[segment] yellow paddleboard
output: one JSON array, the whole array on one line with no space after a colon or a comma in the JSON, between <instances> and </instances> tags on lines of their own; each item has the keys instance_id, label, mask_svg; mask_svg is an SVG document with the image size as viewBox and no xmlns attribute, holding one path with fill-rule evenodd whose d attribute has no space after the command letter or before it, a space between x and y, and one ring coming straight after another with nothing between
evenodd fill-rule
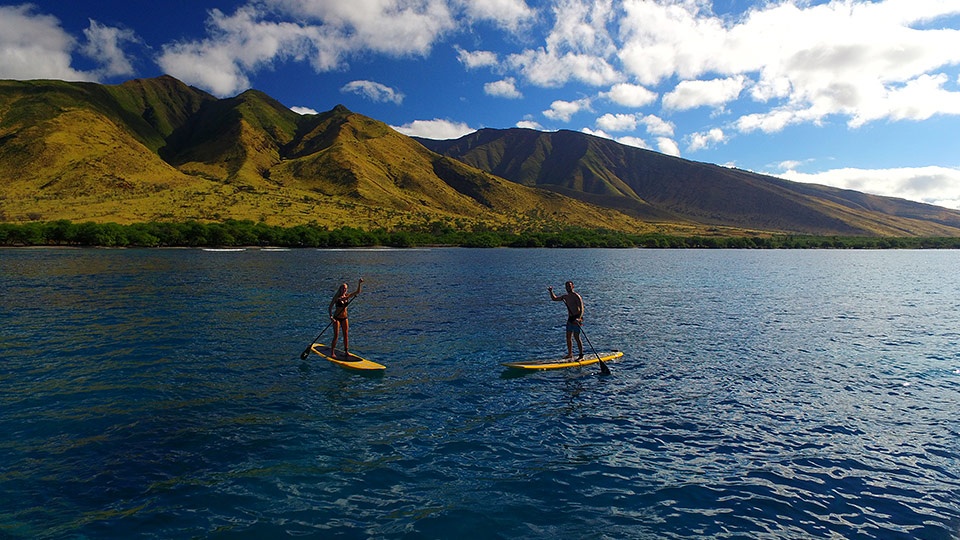
<instances>
[{"instance_id":1,"label":"yellow paddleboard","mask_svg":"<svg viewBox=\"0 0 960 540\"><path fill-rule=\"evenodd\" d=\"M363 358L351 352L349 358L345 358L345 353L341 350L336 351L337 357L330 356L330 349L327 345L316 343L311 346L311 350L318 355L327 360L342 367L350 369L366 371L377 370L384 370L386 367L380 364Z\"/></svg>"},{"instance_id":2,"label":"yellow paddleboard","mask_svg":"<svg viewBox=\"0 0 960 540\"><path fill-rule=\"evenodd\" d=\"M601 352L598 358L596 354L586 355L580 360L573 360L568 358L558 359L503 363L501 364L511 369L526 370L547 370L568 368L585 366L599 363L600 360L607 362L622 357L623 353L620 351Z\"/></svg>"}]
</instances>

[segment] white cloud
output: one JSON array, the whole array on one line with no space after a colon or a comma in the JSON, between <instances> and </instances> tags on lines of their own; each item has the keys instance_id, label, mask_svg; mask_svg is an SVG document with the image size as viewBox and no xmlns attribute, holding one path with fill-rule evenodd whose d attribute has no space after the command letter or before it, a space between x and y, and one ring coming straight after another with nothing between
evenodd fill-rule
<instances>
[{"instance_id":1,"label":"white cloud","mask_svg":"<svg viewBox=\"0 0 960 540\"><path fill-rule=\"evenodd\" d=\"M441 119L434 119L432 120L418 120L399 126L391 126L397 131L405 135L440 140L455 139L476 131L464 123Z\"/></svg>"},{"instance_id":2,"label":"white cloud","mask_svg":"<svg viewBox=\"0 0 960 540\"><path fill-rule=\"evenodd\" d=\"M784 171L788 171L793 170L803 164L803 161L793 160L785 160L776 165L778 168Z\"/></svg>"},{"instance_id":3,"label":"white cloud","mask_svg":"<svg viewBox=\"0 0 960 540\"><path fill-rule=\"evenodd\" d=\"M542 112L549 119L565 122L569 122L573 115L583 110L590 110L590 102L589 97L574 101L569 101L557 100L551 103L551 108Z\"/></svg>"},{"instance_id":4,"label":"white cloud","mask_svg":"<svg viewBox=\"0 0 960 540\"><path fill-rule=\"evenodd\" d=\"M602 129L595 130L585 127L580 130L583 133L611 140L623 145L644 149L652 149L649 143L642 138L634 136L630 136L614 137ZM679 155L678 149L675 154L672 153L674 149L669 146L663 144L664 140L669 141L669 139L662 139L658 141L662 153L671 153L671 155Z\"/></svg>"},{"instance_id":5,"label":"white cloud","mask_svg":"<svg viewBox=\"0 0 960 540\"><path fill-rule=\"evenodd\" d=\"M663 100L664 107L669 110L686 110L704 106L718 107L738 98L746 82L746 78L741 75L724 79L679 81L674 90L664 95Z\"/></svg>"},{"instance_id":6,"label":"white cloud","mask_svg":"<svg viewBox=\"0 0 960 540\"><path fill-rule=\"evenodd\" d=\"M809 174L792 170L774 175L788 180L825 185L879 195L901 198L960 210L960 168L932 167L882 169L878 170L849 168L838 169Z\"/></svg>"},{"instance_id":7,"label":"white cloud","mask_svg":"<svg viewBox=\"0 0 960 540\"><path fill-rule=\"evenodd\" d=\"M484 90L486 94L496 97L501 97L511 99L518 99L523 97L521 93L516 89L514 78L508 76L508 78L498 81L487 83L484 86Z\"/></svg>"},{"instance_id":8,"label":"white cloud","mask_svg":"<svg viewBox=\"0 0 960 540\"><path fill-rule=\"evenodd\" d=\"M393 56L426 55L435 41L457 25L446 1L428 0L412 3L395 0L355 0L347 3L341 2L278 0L266 0L260 4L243 6L230 16L212 8L207 24L209 36L204 40L178 42L165 45L157 63L168 73L190 84L201 86L220 96L232 95L249 87L249 74L283 60L308 61L316 71L327 71L344 68L349 57L367 51ZM297 22L284 22L284 17Z\"/></svg>"},{"instance_id":9,"label":"white cloud","mask_svg":"<svg viewBox=\"0 0 960 540\"><path fill-rule=\"evenodd\" d=\"M614 138L603 130L593 130L587 127L583 127L580 131L586 134L608 139L612 139Z\"/></svg>"},{"instance_id":10,"label":"white cloud","mask_svg":"<svg viewBox=\"0 0 960 540\"><path fill-rule=\"evenodd\" d=\"M542 49L524 51L523 53L510 55L507 63L522 74L534 85L546 87L558 87L575 80L594 86L599 86L616 82L623 78L618 71L604 59L596 56L586 54L566 53L558 55Z\"/></svg>"},{"instance_id":11,"label":"white cloud","mask_svg":"<svg viewBox=\"0 0 960 540\"><path fill-rule=\"evenodd\" d=\"M398 105L402 103L405 96L398 91L390 87L377 82L365 80L356 80L348 83L341 88L341 92L346 93L352 93L363 96L375 102L391 102Z\"/></svg>"},{"instance_id":12,"label":"white cloud","mask_svg":"<svg viewBox=\"0 0 960 540\"><path fill-rule=\"evenodd\" d=\"M632 114L614 114L608 113L596 119L596 125L603 130L616 132L631 131L635 130L637 126L637 117Z\"/></svg>"},{"instance_id":13,"label":"white cloud","mask_svg":"<svg viewBox=\"0 0 960 540\"><path fill-rule=\"evenodd\" d=\"M552 4L553 26L545 39L544 46L510 55L508 59L509 65L520 72L534 85L549 87L559 87L573 80L596 86L620 82L623 78L620 72L608 62L608 58L616 51L616 44L607 31L607 25L612 22L615 14L611 0L580 1L576 0L561 0Z\"/></svg>"},{"instance_id":14,"label":"white cloud","mask_svg":"<svg viewBox=\"0 0 960 540\"><path fill-rule=\"evenodd\" d=\"M693 152L710 147L725 141L725 136L723 131L717 127L705 132L691 134L689 137L688 152Z\"/></svg>"},{"instance_id":15,"label":"white cloud","mask_svg":"<svg viewBox=\"0 0 960 540\"><path fill-rule=\"evenodd\" d=\"M679 147L675 141L668 137L658 137L657 142L658 150L662 153L678 157L681 155Z\"/></svg>"},{"instance_id":16,"label":"white cloud","mask_svg":"<svg viewBox=\"0 0 960 540\"><path fill-rule=\"evenodd\" d=\"M199 41L179 42L165 45L157 63L169 74L189 84L193 84L208 89L217 96L229 96L249 88L248 73L270 65L278 58L304 58L309 50L311 41L317 37L311 29L294 23L260 21L262 14L253 7L240 8L233 16L228 16L216 9L210 11L208 27L213 37Z\"/></svg>"},{"instance_id":17,"label":"white cloud","mask_svg":"<svg viewBox=\"0 0 960 540\"><path fill-rule=\"evenodd\" d=\"M124 52L123 47L126 43L135 43L140 41L131 30L105 26L91 19L89 26L84 32L87 42L80 51L104 66L98 70L104 77L119 76L129 76L135 73L131 58Z\"/></svg>"},{"instance_id":18,"label":"white cloud","mask_svg":"<svg viewBox=\"0 0 960 540\"><path fill-rule=\"evenodd\" d=\"M578 1L574 0L560 0L553 3L554 25L546 40L548 50L557 52L568 51L587 54L605 55L615 51L614 42L607 30L607 24L613 20L614 12L611 0Z\"/></svg>"},{"instance_id":19,"label":"white cloud","mask_svg":"<svg viewBox=\"0 0 960 540\"><path fill-rule=\"evenodd\" d=\"M922 75L897 88L885 91L877 101L864 104L851 113L852 117L849 122L850 127L859 127L869 122L886 118L893 120L926 120L938 114L960 115L960 92L946 90L943 86L949 81L947 75L941 73L934 75Z\"/></svg>"},{"instance_id":20,"label":"white cloud","mask_svg":"<svg viewBox=\"0 0 960 540\"><path fill-rule=\"evenodd\" d=\"M538 130L543 130L542 125L535 121L531 120L522 120L516 123L515 127L527 129Z\"/></svg>"},{"instance_id":21,"label":"white cloud","mask_svg":"<svg viewBox=\"0 0 960 540\"><path fill-rule=\"evenodd\" d=\"M627 72L636 77L642 85L655 85L674 75L684 78L694 78L708 71L725 72L714 65L718 58L727 54L724 50L726 30L721 20L709 15L709 10L700 9L701 2L625 0L623 6L625 15L621 22L621 33L623 40L618 55Z\"/></svg>"},{"instance_id":22,"label":"white cloud","mask_svg":"<svg viewBox=\"0 0 960 540\"><path fill-rule=\"evenodd\" d=\"M309 115L318 114L317 110L307 107L298 106L294 106L289 108L294 112L301 115Z\"/></svg>"},{"instance_id":23,"label":"white cloud","mask_svg":"<svg viewBox=\"0 0 960 540\"><path fill-rule=\"evenodd\" d=\"M643 117L640 121L646 128L647 132L652 135L671 137L674 135L675 127L671 122L666 121L659 117L654 115L648 115Z\"/></svg>"},{"instance_id":24,"label":"white cloud","mask_svg":"<svg viewBox=\"0 0 960 540\"><path fill-rule=\"evenodd\" d=\"M628 83L618 83L611 87L610 92L601 93L599 97L608 99L622 106L638 108L648 105L656 101L658 94L642 86Z\"/></svg>"},{"instance_id":25,"label":"white cloud","mask_svg":"<svg viewBox=\"0 0 960 540\"><path fill-rule=\"evenodd\" d=\"M92 81L97 79L93 74L72 68L71 54L77 45L76 41L61 28L59 20L52 16L34 13L35 6L28 4L17 6L0 6L0 78L25 80L46 78L79 81Z\"/></svg>"},{"instance_id":26,"label":"white cloud","mask_svg":"<svg viewBox=\"0 0 960 540\"><path fill-rule=\"evenodd\" d=\"M632 136L625 136L623 137L619 137L614 140L619 143L628 146L644 149L650 149L649 144L643 139L638 137Z\"/></svg>"},{"instance_id":27,"label":"white cloud","mask_svg":"<svg viewBox=\"0 0 960 540\"><path fill-rule=\"evenodd\" d=\"M455 47L459 61L468 69L475 69L485 67L493 67L498 65L499 61L497 53L490 51L468 51L457 46Z\"/></svg>"},{"instance_id":28,"label":"white cloud","mask_svg":"<svg viewBox=\"0 0 960 540\"><path fill-rule=\"evenodd\" d=\"M735 96L736 85L732 84L725 90L691 87L687 84L709 74L726 76L729 81L744 77L756 80L749 95L759 103L768 103L769 110L753 113L736 124L742 129L775 131L796 123L821 122L830 115L842 115L853 128L878 120L925 119L937 114L958 114L959 92L948 88L942 70L960 65L960 31L948 27L922 31L917 25L960 14L960 3L942 0L849 0L812 3L795 0L755 4L740 20L717 18L706 3L698 0L625 0L621 30L622 42L617 54L626 72L645 85L657 85L671 78L679 78L678 90L665 99L665 105L680 109L705 104L718 105Z\"/></svg>"},{"instance_id":29,"label":"white cloud","mask_svg":"<svg viewBox=\"0 0 960 540\"><path fill-rule=\"evenodd\" d=\"M477 20L490 20L499 26L515 32L526 24L535 16L535 12L522 0L458 0L469 18Z\"/></svg>"},{"instance_id":30,"label":"white cloud","mask_svg":"<svg viewBox=\"0 0 960 540\"><path fill-rule=\"evenodd\" d=\"M322 55L341 56L365 50L397 56L427 54L437 39L457 26L454 15L447 0L421 0L413 2L405 0L352 0L348 2L321 0L265 0L262 2L280 16L303 22L302 26L313 34L313 44Z\"/></svg>"}]
</instances>

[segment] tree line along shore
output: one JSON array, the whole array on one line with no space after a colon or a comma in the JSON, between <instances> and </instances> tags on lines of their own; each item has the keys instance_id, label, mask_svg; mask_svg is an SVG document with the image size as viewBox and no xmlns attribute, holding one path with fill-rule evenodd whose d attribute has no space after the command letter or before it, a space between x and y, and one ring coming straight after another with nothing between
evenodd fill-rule
<instances>
[{"instance_id":1,"label":"tree line along shore","mask_svg":"<svg viewBox=\"0 0 960 540\"><path fill-rule=\"evenodd\" d=\"M759 236L680 236L655 233L633 234L618 231L567 226L560 226L536 230L510 231L478 226L463 228L437 221L391 229L364 230L350 227L331 229L319 225L276 226L245 220L228 220L221 222L152 222L123 225L115 223L75 223L64 219L50 222L0 223L0 246L155 247L214 247L269 246L297 248L404 247L440 246L479 247L620 248L819 249L960 249L960 237L884 237L800 235L778 234Z\"/></svg>"}]
</instances>

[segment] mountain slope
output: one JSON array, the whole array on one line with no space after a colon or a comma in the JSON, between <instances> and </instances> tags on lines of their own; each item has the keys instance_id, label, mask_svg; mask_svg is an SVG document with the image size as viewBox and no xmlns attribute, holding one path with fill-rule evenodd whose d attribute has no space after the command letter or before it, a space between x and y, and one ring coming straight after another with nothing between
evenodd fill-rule
<instances>
[{"instance_id":1,"label":"mountain slope","mask_svg":"<svg viewBox=\"0 0 960 540\"><path fill-rule=\"evenodd\" d=\"M92 220L125 223L145 221L248 219L289 226L302 223L369 228L424 224L439 220L463 227L539 228L572 225L628 231L679 234L752 234L775 232L815 234L960 236L960 212L906 201L805 184L672 157L575 132L546 133L520 129L479 131L454 141L414 140L377 121L338 106L322 114L300 116L262 92L251 90L229 99L218 99L166 75L111 86L57 81L0 81L0 221Z\"/></svg>"},{"instance_id":2,"label":"mountain slope","mask_svg":"<svg viewBox=\"0 0 960 540\"><path fill-rule=\"evenodd\" d=\"M233 98L219 100L167 76L110 86L56 81L0 81L0 220L12 221L65 219L126 222L195 219L205 220L250 219L278 224L316 223L329 226L384 227L442 219L474 224L522 226L572 222L588 226L647 231L653 227L628 217L541 189L523 187L435 153L377 121L338 107L324 114L300 116L261 92L251 90Z\"/></svg>"},{"instance_id":3,"label":"mountain slope","mask_svg":"<svg viewBox=\"0 0 960 540\"><path fill-rule=\"evenodd\" d=\"M960 230L960 213L938 207L821 186L802 184L740 170L686 160L619 144L609 140L571 131L545 133L526 129L484 129L455 140L441 141L417 139L433 150L526 186L539 186L587 201L622 210L641 219L690 221L707 225L718 225L802 233L856 235L956 235Z\"/></svg>"},{"instance_id":4,"label":"mountain slope","mask_svg":"<svg viewBox=\"0 0 960 540\"><path fill-rule=\"evenodd\" d=\"M3 187L3 206L23 206L24 199L33 204L32 212L39 214L56 213L64 206L84 206L92 220L110 211L99 208L104 199L113 196L129 199L153 196L159 191L189 184L193 181L162 160L154 151L165 144L161 128L174 129L178 122L192 114L194 107L205 98L199 91L177 91L182 100L152 100L145 96L144 87L132 84L110 87L87 83L66 83L58 81L0 82L0 181ZM154 86L161 87L169 81L163 79Z\"/></svg>"},{"instance_id":5,"label":"mountain slope","mask_svg":"<svg viewBox=\"0 0 960 540\"><path fill-rule=\"evenodd\" d=\"M569 222L581 219L587 226L620 228L625 222L637 229L646 228L641 222L542 190L520 186L430 151L410 138L396 132L383 123L338 107L331 111L307 120L301 124L302 132L283 149L283 161L271 170L271 179L283 185L311 191L341 202L356 201L382 210L387 214L406 213L415 215L424 212L447 217L487 220L495 224L514 223L547 218L551 220Z\"/></svg>"}]
</instances>

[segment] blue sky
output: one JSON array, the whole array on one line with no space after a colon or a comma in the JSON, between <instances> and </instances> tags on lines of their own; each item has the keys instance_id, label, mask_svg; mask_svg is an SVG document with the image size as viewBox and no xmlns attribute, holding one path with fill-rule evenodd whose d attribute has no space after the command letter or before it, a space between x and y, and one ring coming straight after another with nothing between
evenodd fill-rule
<instances>
[{"instance_id":1,"label":"blue sky","mask_svg":"<svg viewBox=\"0 0 960 540\"><path fill-rule=\"evenodd\" d=\"M222 98L253 88L263 91L299 113L323 112L338 104L385 122L404 133L434 138L454 138L484 127L577 130L688 159L726 165L787 178L960 208L960 0L559 0L217 0L136 2L105 0L44 0L27 3L0 2L0 78L85 80L110 84L167 73Z\"/></svg>"}]
</instances>

